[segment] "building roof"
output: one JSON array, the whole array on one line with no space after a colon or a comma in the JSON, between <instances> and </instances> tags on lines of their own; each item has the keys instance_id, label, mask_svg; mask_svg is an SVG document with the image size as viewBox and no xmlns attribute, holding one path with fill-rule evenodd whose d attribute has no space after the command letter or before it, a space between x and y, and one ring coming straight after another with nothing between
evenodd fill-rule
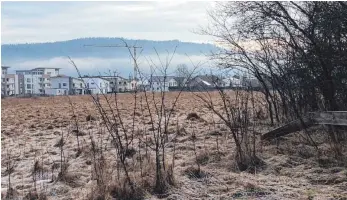
<instances>
[{"instance_id":1,"label":"building roof","mask_svg":"<svg viewBox=\"0 0 347 200\"><path fill-rule=\"evenodd\" d=\"M174 76L153 76L148 79L154 82L160 82L158 83L163 82L164 82L164 80L168 81L172 79L176 79L175 78Z\"/></svg>"},{"instance_id":2,"label":"building roof","mask_svg":"<svg viewBox=\"0 0 347 200\"><path fill-rule=\"evenodd\" d=\"M49 78L68 78L71 76L62 75L64 74L59 74L59 75L51 77Z\"/></svg>"},{"instance_id":3,"label":"building roof","mask_svg":"<svg viewBox=\"0 0 347 200\"><path fill-rule=\"evenodd\" d=\"M99 77L109 80L115 80L113 79L125 80L129 81L130 80L120 76L98 76L99 79Z\"/></svg>"},{"instance_id":4,"label":"building roof","mask_svg":"<svg viewBox=\"0 0 347 200\"><path fill-rule=\"evenodd\" d=\"M31 69L31 70L42 69L61 69L61 68L47 67L39 67L35 68Z\"/></svg>"},{"instance_id":5,"label":"building roof","mask_svg":"<svg viewBox=\"0 0 347 200\"><path fill-rule=\"evenodd\" d=\"M7 78L15 78L16 74L5 74L4 77Z\"/></svg>"},{"instance_id":6,"label":"building roof","mask_svg":"<svg viewBox=\"0 0 347 200\"><path fill-rule=\"evenodd\" d=\"M214 75L199 75L196 77L202 80L211 84L217 83L221 81L222 80L218 77Z\"/></svg>"},{"instance_id":7,"label":"building roof","mask_svg":"<svg viewBox=\"0 0 347 200\"><path fill-rule=\"evenodd\" d=\"M179 83L185 82L183 81L187 78L185 77L174 77L175 81Z\"/></svg>"},{"instance_id":8,"label":"building roof","mask_svg":"<svg viewBox=\"0 0 347 200\"><path fill-rule=\"evenodd\" d=\"M26 71L32 71L30 70L15 70L16 72L19 71L17 72Z\"/></svg>"},{"instance_id":9,"label":"building roof","mask_svg":"<svg viewBox=\"0 0 347 200\"><path fill-rule=\"evenodd\" d=\"M83 81L83 80L79 78L71 77L71 78L76 80Z\"/></svg>"},{"instance_id":10,"label":"building roof","mask_svg":"<svg viewBox=\"0 0 347 200\"><path fill-rule=\"evenodd\" d=\"M200 75L196 76L188 81L188 85L198 85L210 87L217 85L215 84L219 85L220 84L222 80L218 77L214 75Z\"/></svg>"},{"instance_id":11,"label":"building roof","mask_svg":"<svg viewBox=\"0 0 347 200\"><path fill-rule=\"evenodd\" d=\"M80 78L85 79L92 79L97 78L102 79L108 81L110 81L102 76L85 76Z\"/></svg>"},{"instance_id":12,"label":"building roof","mask_svg":"<svg viewBox=\"0 0 347 200\"><path fill-rule=\"evenodd\" d=\"M7 66L1 66L1 68L6 68L6 69L11 67Z\"/></svg>"}]
</instances>

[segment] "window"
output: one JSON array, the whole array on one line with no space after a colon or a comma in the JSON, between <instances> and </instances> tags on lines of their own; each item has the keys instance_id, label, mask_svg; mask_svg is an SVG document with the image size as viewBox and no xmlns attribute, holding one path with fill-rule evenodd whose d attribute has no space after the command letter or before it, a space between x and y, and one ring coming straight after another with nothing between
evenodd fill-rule
<instances>
[{"instance_id":1,"label":"window","mask_svg":"<svg viewBox=\"0 0 347 200\"><path fill-rule=\"evenodd\" d=\"M27 82L30 83L31 81L31 79L29 78L27 78Z\"/></svg>"},{"instance_id":2,"label":"window","mask_svg":"<svg viewBox=\"0 0 347 200\"><path fill-rule=\"evenodd\" d=\"M31 84L27 84L27 89L31 89Z\"/></svg>"},{"instance_id":3,"label":"window","mask_svg":"<svg viewBox=\"0 0 347 200\"><path fill-rule=\"evenodd\" d=\"M44 78L39 78L39 80L40 82L44 81Z\"/></svg>"},{"instance_id":4,"label":"window","mask_svg":"<svg viewBox=\"0 0 347 200\"><path fill-rule=\"evenodd\" d=\"M82 88L82 83L80 83L80 87Z\"/></svg>"},{"instance_id":5,"label":"window","mask_svg":"<svg viewBox=\"0 0 347 200\"><path fill-rule=\"evenodd\" d=\"M59 88L61 88L61 83L59 83ZM58 91L59 91L59 90L58 89Z\"/></svg>"},{"instance_id":6,"label":"window","mask_svg":"<svg viewBox=\"0 0 347 200\"><path fill-rule=\"evenodd\" d=\"M126 82L124 82L124 85L126 85Z\"/></svg>"},{"instance_id":7,"label":"window","mask_svg":"<svg viewBox=\"0 0 347 200\"><path fill-rule=\"evenodd\" d=\"M63 86L67 86L67 84L65 83L63 83Z\"/></svg>"},{"instance_id":8,"label":"window","mask_svg":"<svg viewBox=\"0 0 347 200\"><path fill-rule=\"evenodd\" d=\"M58 93L60 93L60 90L58 90Z\"/></svg>"},{"instance_id":9,"label":"window","mask_svg":"<svg viewBox=\"0 0 347 200\"><path fill-rule=\"evenodd\" d=\"M121 82L119 82L119 85L121 85Z\"/></svg>"},{"instance_id":10,"label":"window","mask_svg":"<svg viewBox=\"0 0 347 200\"><path fill-rule=\"evenodd\" d=\"M9 78L7 78L6 81L9 82Z\"/></svg>"},{"instance_id":11,"label":"window","mask_svg":"<svg viewBox=\"0 0 347 200\"><path fill-rule=\"evenodd\" d=\"M5 82L5 78L2 78L2 82Z\"/></svg>"},{"instance_id":12,"label":"window","mask_svg":"<svg viewBox=\"0 0 347 200\"><path fill-rule=\"evenodd\" d=\"M94 85L94 82L92 82L91 85Z\"/></svg>"},{"instance_id":13,"label":"window","mask_svg":"<svg viewBox=\"0 0 347 200\"><path fill-rule=\"evenodd\" d=\"M51 75L51 72L47 72L48 75Z\"/></svg>"},{"instance_id":14,"label":"window","mask_svg":"<svg viewBox=\"0 0 347 200\"><path fill-rule=\"evenodd\" d=\"M159 87L157 89L159 92Z\"/></svg>"},{"instance_id":15,"label":"window","mask_svg":"<svg viewBox=\"0 0 347 200\"><path fill-rule=\"evenodd\" d=\"M75 83L73 83L72 86L75 87Z\"/></svg>"},{"instance_id":16,"label":"window","mask_svg":"<svg viewBox=\"0 0 347 200\"><path fill-rule=\"evenodd\" d=\"M114 84L113 83L111 80L110 84Z\"/></svg>"}]
</instances>

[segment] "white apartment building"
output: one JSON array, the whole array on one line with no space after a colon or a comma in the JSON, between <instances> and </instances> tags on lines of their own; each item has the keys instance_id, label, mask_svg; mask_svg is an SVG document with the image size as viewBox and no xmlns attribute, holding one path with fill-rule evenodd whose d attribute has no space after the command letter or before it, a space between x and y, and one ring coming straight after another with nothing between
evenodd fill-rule
<instances>
[{"instance_id":1,"label":"white apartment building","mask_svg":"<svg viewBox=\"0 0 347 200\"><path fill-rule=\"evenodd\" d=\"M19 94L45 94L45 89L51 87L50 78L51 76L55 76L59 75L59 69L61 68L33 68L35 69L27 70L17 70L16 73L19 77Z\"/></svg>"},{"instance_id":2,"label":"white apartment building","mask_svg":"<svg viewBox=\"0 0 347 200\"><path fill-rule=\"evenodd\" d=\"M63 75L59 75L50 78L50 82L51 84L50 88L45 88L45 94L50 95L55 95L53 96L60 95L73 95L78 94L82 95L85 94L85 87L82 80L68 76Z\"/></svg>"},{"instance_id":3,"label":"white apartment building","mask_svg":"<svg viewBox=\"0 0 347 200\"><path fill-rule=\"evenodd\" d=\"M110 83L110 81L105 78L94 76L84 76L86 77L82 77L82 79L84 82L86 86L86 93L95 94L106 94L110 92L111 92Z\"/></svg>"},{"instance_id":4,"label":"white apartment building","mask_svg":"<svg viewBox=\"0 0 347 200\"><path fill-rule=\"evenodd\" d=\"M131 81L128 79L124 78L120 76L104 76L100 77L103 78L109 81L109 85L110 89L109 92L124 92L131 91Z\"/></svg>"},{"instance_id":5,"label":"white apartment building","mask_svg":"<svg viewBox=\"0 0 347 200\"><path fill-rule=\"evenodd\" d=\"M18 75L14 74L8 74L8 66L2 66L1 69L1 94L4 96L12 96L18 94L19 90L18 83Z\"/></svg>"},{"instance_id":6,"label":"white apartment building","mask_svg":"<svg viewBox=\"0 0 347 200\"><path fill-rule=\"evenodd\" d=\"M149 91L161 92L162 91L169 91L169 87L177 87L178 85L178 84L174 76L152 76L148 81L149 87Z\"/></svg>"}]
</instances>

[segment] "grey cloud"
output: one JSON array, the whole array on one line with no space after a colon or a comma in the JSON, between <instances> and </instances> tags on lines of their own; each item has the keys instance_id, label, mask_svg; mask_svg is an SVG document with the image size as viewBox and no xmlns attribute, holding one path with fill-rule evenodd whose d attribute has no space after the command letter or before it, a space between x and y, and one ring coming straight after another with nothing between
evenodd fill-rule
<instances>
[{"instance_id":1,"label":"grey cloud","mask_svg":"<svg viewBox=\"0 0 347 200\"><path fill-rule=\"evenodd\" d=\"M207 22L206 9L212 4L208 2L177 2L172 1L168 2L77 2L64 6L66 2L60 2L61 6L54 8L47 7L47 3L42 5L48 9L52 9L51 13L44 12L44 15L38 14L26 13L25 16L30 15L31 17L20 18L11 16L16 15L20 15L20 9L15 9L16 13L3 15L2 34L2 39L4 43L56 41L82 37L122 37L140 39L161 40L178 39L184 41L211 41L211 37L197 35L191 32L200 25L206 25ZM39 6L37 11L44 9ZM41 5L39 2L35 4Z\"/></svg>"}]
</instances>

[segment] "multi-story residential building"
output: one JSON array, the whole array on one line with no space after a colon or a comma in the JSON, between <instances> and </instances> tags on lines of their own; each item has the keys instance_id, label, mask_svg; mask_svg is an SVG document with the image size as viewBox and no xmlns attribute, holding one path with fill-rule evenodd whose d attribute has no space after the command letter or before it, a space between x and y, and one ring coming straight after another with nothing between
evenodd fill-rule
<instances>
[{"instance_id":1,"label":"multi-story residential building","mask_svg":"<svg viewBox=\"0 0 347 200\"><path fill-rule=\"evenodd\" d=\"M1 93L2 97L6 96L7 94L6 87L7 89L7 84L6 79L7 71L9 67L7 66L1 66Z\"/></svg>"},{"instance_id":2,"label":"multi-story residential building","mask_svg":"<svg viewBox=\"0 0 347 200\"><path fill-rule=\"evenodd\" d=\"M110 81L105 78L94 76L84 76L86 77L82 77L82 79L86 86L86 93L95 94L106 94L110 92L111 92L110 83Z\"/></svg>"},{"instance_id":3,"label":"multi-story residential building","mask_svg":"<svg viewBox=\"0 0 347 200\"><path fill-rule=\"evenodd\" d=\"M148 81L149 87L149 91L155 91L159 92L164 91L169 91L169 87L177 87L178 85L178 84L174 76L152 76Z\"/></svg>"},{"instance_id":4,"label":"multi-story residential building","mask_svg":"<svg viewBox=\"0 0 347 200\"><path fill-rule=\"evenodd\" d=\"M21 94L45 94L45 89L51 87L50 78L51 76L55 76L59 75L59 69L61 68L33 68L35 69L27 70L17 70L16 73L19 77L19 83L20 87L19 92Z\"/></svg>"},{"instance_id":5,"label":"multi-story residential building","mask_svg":"<svg viewBox=\"0 0 347 200\"><path fill-rule=\"evenodd\" d=\"M1 94L4 96L12 96L18 94L18 89L19 91L18 84L18 75L14 74L8 74L8 66L2 66L1 69L2 73L1 74Z\"/></svg>"},{"instance_id":6,"label":"multi-story residential building","mask_svg":"<svg viewBox=\"0 0 347 200\"><path fill-rule=\"evenodd\" d=\"M81 94L79 95L85 94L85 87L83 81L83 80L63 75L59 75L50 78L51 87L49 88L45 88L45 94L50 95L72 95Z\"/></svg>"},{"instance_id":7,"label":"multi-story residential building","mask_svg":"<svg viewBox=\"0 0 347 200\"><path fill-rule=\"evenodd\" d=\"M107 79L109 82L110 87L110 91L108 92L124 92L131 91L131 83L130 79L127 79L120 76L102 76L101 78Z\"/></svg>"},{"instance_id":8,"label":"multi-story residential building","mask_svg":"<svg viewBox=\"0 0 347 200\"><path fill-rule=\"evenodd\" d=\"M11 68L8 66L1 66L1 75L5 75L8 74L8 68Z\"/></svg>"}]
</instances>

